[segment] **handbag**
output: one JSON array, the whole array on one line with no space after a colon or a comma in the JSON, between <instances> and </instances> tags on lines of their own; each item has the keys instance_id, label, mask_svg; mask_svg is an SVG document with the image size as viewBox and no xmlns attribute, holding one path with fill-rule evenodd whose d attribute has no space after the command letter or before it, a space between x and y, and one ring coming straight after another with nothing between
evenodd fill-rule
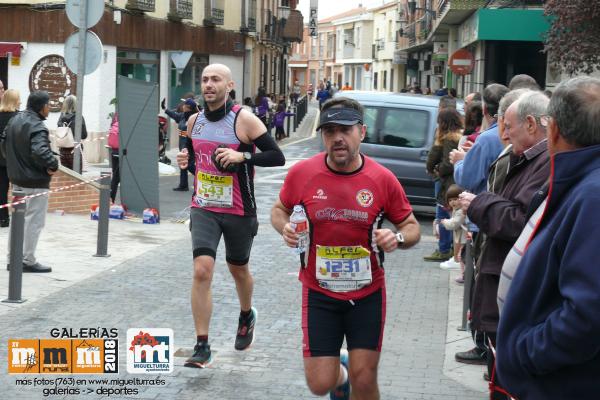
<instances>
[{"instance_id":1,"label":"handbag","mask_svg":"<svg viewBox=\"0 0 600 400\"><path fill-rule=\"evenodd\" d=\"M56 141L56 145L60 148L72 148L75 146L73 133L69 125L64 125L57 128L55 133Z\"/></svg>"}]
</instances>

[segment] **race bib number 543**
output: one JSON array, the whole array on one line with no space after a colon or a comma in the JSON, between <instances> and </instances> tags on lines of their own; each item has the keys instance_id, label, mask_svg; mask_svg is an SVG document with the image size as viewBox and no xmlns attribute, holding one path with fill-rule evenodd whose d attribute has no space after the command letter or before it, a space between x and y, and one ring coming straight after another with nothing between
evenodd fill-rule
<instances>
[{"instance_id":1,"label":"race bib number 543","mask_svg":"<svg viewBox=\"0 0 600 400\"><path fill-rule=\"evenodd\" d=\"M233 176L221 176L199 171L197 177L197 188L196 197L200 206L217 207L228 208L233 206L232 202L233 196Z\"/></svg>"}]
</instances>

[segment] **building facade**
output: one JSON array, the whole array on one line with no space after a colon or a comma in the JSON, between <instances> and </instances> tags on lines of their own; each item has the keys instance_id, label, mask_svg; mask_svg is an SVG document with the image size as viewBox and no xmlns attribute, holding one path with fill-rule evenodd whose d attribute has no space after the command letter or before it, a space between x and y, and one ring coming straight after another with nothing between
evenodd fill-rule
<instances>
[{"instance_id":1,"label":"building facade","mask_svg":"<svg viewBox=\"0 0 600 400\"><path fill-rule=\"evenodd\" d=\"M373 42L373 90L397 92L405 87L405 65L398 63L394 56L398 43L398 32L400 21L403 16L400 11L397 0L370 10L373 14L373 27L374 31Z\"/></svg>"},{"instance_id":2,"label":"building facade","mask_svg":"<svg viewBox=\"0 0 600 400\"><path fill-rule=\"evenodd\" d=\"M514 75L523 73L533 76L542 87L547 85L548 70L546 56L543 52L543 35L550 26L543 14L543 0L524 0L517 2L478 0L420 0L414 1L400 0L400 7L408 16L406 24L402 29L402 35L407 38L398 52L400 57L406 59L407 79L408 83L433 90L443 87L455 87L460 94L481 90L487 83L494 82L507 84ZM471 71L463 75L454 73L448 63L456 65L452 57L457 50L461 50L459 63L471 63Z\"/></svg>"},{"instance_id":3,"label":"building facade","mask_svg":"<svg viewBox=\"0 0 600 400\"><path fill-rule=\"evenodd\" d=\"M291 21L302 21L302 16L296 8L296 0L188 0L115 0L106 2L101 20L91 29L99 38L102 43L100 66L92 73L85 76L83 111L90 138L105 136L110 124L109 114L114 111L113 101L117 91L117 75L159 84L160 98L166 98L169 106L176 106L184 93L192 92L199 96L202 69L210 63L225 63L232 71L238 102L245 96L253 96L262 83L266 83L269 90L286 92L288 47L292 41L300 41L302 22L294 32ZM62 101L69 94L76 94L76 76L66 67L64 42L76 29L68 20L65 10L65 1L34 1L2 0L0 18L0 78L7 88L19 89L23 102L32 90L41 89L49 91L54 105L47 124L51 129L55 127ZM104 155L102 140L85 145L86 158L91 162L100 161Z\"/></svg>"}]
</instances>

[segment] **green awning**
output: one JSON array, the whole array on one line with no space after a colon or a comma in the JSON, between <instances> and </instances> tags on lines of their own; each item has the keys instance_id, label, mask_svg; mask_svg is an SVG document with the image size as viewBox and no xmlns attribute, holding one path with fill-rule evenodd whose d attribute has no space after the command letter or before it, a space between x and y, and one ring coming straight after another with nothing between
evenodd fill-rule
<instances>
[{"instance_id":1,"label":"green awning","mask_svg":"<svg viewBox=\"0 0 600 400\"><path fill-rule=\"evenodd\" d=\"M548 18L543 15L543 10L539 9L506 9L482 9L478 10L478 40L528 41L544 41L544 37L550 26Z\"/></svg>"}]
</instances>

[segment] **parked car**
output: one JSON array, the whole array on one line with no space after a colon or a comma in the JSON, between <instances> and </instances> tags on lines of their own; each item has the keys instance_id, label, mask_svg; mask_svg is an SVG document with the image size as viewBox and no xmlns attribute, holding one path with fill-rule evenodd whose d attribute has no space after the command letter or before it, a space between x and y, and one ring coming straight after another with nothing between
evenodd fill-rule
<instances>
[{"instance_id":1,"label":"parked car","mask_svg":"<svg viewBox=\"0 0 600 400\"><path fill-rule=\"evenodd\" d=\"M392 171L401 183L412 205L425 206L435 206L434 186L432 177L427 174L425 166L429 150L433 144L437 118L438 105L440 97L433 96L399 93L359 91L345 91L335 95L352 98L360 102L365 107L364 122L367 127L367 132L361 148L362 153L374 159ZM463 114L463 102L459 101L457 105L457 110Z\"/></svg>"}]
</instances>

